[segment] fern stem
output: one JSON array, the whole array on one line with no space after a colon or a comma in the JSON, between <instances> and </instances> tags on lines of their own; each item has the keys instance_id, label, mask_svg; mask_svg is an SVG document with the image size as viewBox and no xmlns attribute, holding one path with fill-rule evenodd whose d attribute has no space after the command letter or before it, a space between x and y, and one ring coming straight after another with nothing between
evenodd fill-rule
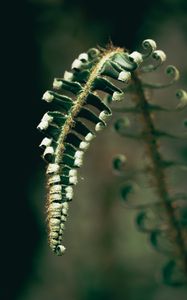
<instances>
[{"instance_id":1,"label":"fern stem","mask_svg":"<svg viewBox=\"0 0 187 300\"><path fill-rule=\"evenodd\" d=\"M177 255L180 259L184 269L185 273L187 277L187 258L184 240L182 231L178 224L178 222L175 214L175 210L172 206L172 202L169 193L164 170L162 167L162 160L163 162L162 156L159 150L159 146L158 141L156 137L156 130L153 122L151 117L151 113L149 109L149 104L146 98L142 84L141 80L135 72L132 76L132 80L134 81L136 89L134 95L134 101L136 102L140 109L144 127L144 140L147 146L151 161L152 165L152 176L154 177L157 193L163 204L167 213L168 219L169 224L171 232L171 236L170 238L175 240L176 249Z\"/></svg>"}]
</instances>

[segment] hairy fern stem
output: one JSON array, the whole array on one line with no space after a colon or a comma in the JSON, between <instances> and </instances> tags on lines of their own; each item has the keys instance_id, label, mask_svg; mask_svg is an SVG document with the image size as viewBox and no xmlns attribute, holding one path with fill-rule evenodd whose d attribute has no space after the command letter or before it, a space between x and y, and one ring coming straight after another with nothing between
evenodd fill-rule
<instances>
[{"instance_id":1,"label":"hairy fern stem","mask_svg":"<svg viewBox=\"0 0 187 300\"><path fill-rule=\"evenodd\" d=\"M87 97L92 90L92 86L95 80L96 79L105 63L113 56L118 53L122 53L124 50L120 48L115 48L117 49L113 49L107 50L103 53L101 58L100 59L93 67L91 71L88 79L85 85L83 90L81 91L73 105L70 111L67 119L64 125L62 126L60 135L57 143L58 145L55 152L55 163L60 163L61 160L63 155L64 145L64 141L71 128L73 127L74 123L74 119L77 115L84 104L85 100L86 101Z\"/></svg>"},{"instance_id":2,"label":"hairy fern stem","mask_svg":"<svg viewBox=\"0 0 187 300\"><path fill-rule=\"evenodd\" d=\"M140 79L137 72L132 73L132 78L135 87L133 100L135 101L141 113L141 117L143 122L144 129L143 130L143 138L147 148L152 165L151 172L155 182L155 186L157 194L161 200L167 214L169 227L168 232L169 238L175 247L175 256L178 257L179 263L182 267L187 276L187 255L185 247L184 239L182 231L176 217L175 213L175 209L172 204L172 200L170 196L166 178L163 166L163 161L162 155L159 150L159 143L157 137L157 132L154 125L149 108L149 104L146 98L145 92Z\"/></svg>"}]
</instances>

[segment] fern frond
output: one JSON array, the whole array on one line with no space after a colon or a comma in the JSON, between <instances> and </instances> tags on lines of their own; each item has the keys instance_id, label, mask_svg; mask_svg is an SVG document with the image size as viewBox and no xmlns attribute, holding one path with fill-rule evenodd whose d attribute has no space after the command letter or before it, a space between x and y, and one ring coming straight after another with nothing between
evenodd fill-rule
<instances>
[{"instance_id":1,"label":"fern frond","mask_svg":"<svg viewBox=\"0 0 187 300\"><path fill-rule=\"evenodd\" d=\"M127 107L117 109L117 111L132 113L137 113L143 126L142 131L137 134L133 132L127 132L123 122L117 120L114 127L119 134L124 137L140 139L145 143L147 151L147 156L150 161L149 167L145 169L145 175L151 175L154 185L154 190L158 198L157 202L145 204L138 203L137 205L129 204L128 196L132 191L126 183L123 189L122 196L128 207L140 209L136 219L139 230L149 234L151 244L159 251L166 254L170 257L168 264L164 267L163 272L164 282L176 285L187 282L187 244L186 240L187 234L187 227L181 219L181 211L185 211L186 203L181 205L180 201L186 199L186 195L181 195L176 198L171 195L166 173L166 169L176 167L185 170L186 168L185 164L175 161L165 160L160 149L160 140L168 138L172 140L186 140L186 134L180 136L160 130L156 129L155 121L153 116L154 112L165 112L178 111L186 106L187 102L187 93L182 90L177 91L177 96L180 102L176 109L171 109L151 104L147 95L147 90L152 89L164 88L169 86L179 79L179 71L173 66L166 67L166 74L170 76L171 80L168 84L148 84L143 81L141 71L146 72L154 71L158 68L158 64L155 68L151 65L140 68L139 72L136 71L132 73L132 81L133 89L131 93L133 103L136 105L131 108ZM160 59L161 64L165 61L166 55L159 51L155 51L157 55L161 55ZM179 278L169 271L175 272L179 275L180 274Z\"/></svg>"},{"instance_id":2,"label":"fern frond","mask_svg":"<svg viewBox=\"0 0 187 300\"><path fill-rule=\"evenodd\" d=\"M111 48L105 49L90 49L87 53L83 53L72 63L71 72L66 71L63 78L55 78L53 84L54 91L48 91L44 93L43 100L54 104L58 110L46 113L37 128L43 132L48 136L43 139L40 146L44 149L43 157L48 163L47 171L48 199L47 204L49 235L49 243L51 248L58 256L65 252L65 247L61 245L64 228L64 222L66 221L69 204L73 197L73 190L72 185L77 184L77 169L82 165L84 153L89 146L91 141L95 136L95 134L88 124L92 123L96 132L101 130L106 127L106 121L111 115L111 110L103 101L98 94L99 90L111 96L112 101L121 101L124 95L122 90L110 79L123 82L125 87L130 80L132 71L136 69L143 60L141 54L136 52L129 54L122 48ZM149 42L145 45L149 52L152 52L152 47ZM64 95L64 90L72 94L72 97Z\"/></svg>"}]
</instances>

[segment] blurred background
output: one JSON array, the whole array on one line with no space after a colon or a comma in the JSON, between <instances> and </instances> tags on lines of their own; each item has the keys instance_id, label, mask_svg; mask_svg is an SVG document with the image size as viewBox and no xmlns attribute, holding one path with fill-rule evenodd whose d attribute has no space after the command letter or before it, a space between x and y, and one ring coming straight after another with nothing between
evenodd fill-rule
<instances>
[{"instance_id":1,"label":"blurred background","mask_svg":"<svg viewBox=\"0 0 187 300\"><path fill-rule=\"evenodd\" d=\"M69 69L74 58L91 47L104 46L111 40L114 45L125 47L130 50L141 49L141 41L147 37L157 40L158 47L167 52L168 64L175 64L181 71L181 81L175 88L163 93L158 93L160 103L176 105L174 91L176 87L187 88L187 0L127 1L117 0L113 1L59 0L27 0L8 2L1 8L3 21L2 28L4 33L1 37L1 48L5 48L5 54L1 58L1 64L5 66L2 84L2 122L2 140L6 139L6 143L2 143L5 152L2 157L2 166L6 171L2 173L1 236L1 275L0 300L62 300L115 300L164 300L187 299L187 288L173 288L165 286L160 282L159 272L164 258L152 249L147 240L147 236L139 232L134 224L135 212L126 210L120 198L119 189L125 179L115 175L112 169L112 157L119 153L125 153L128 158L127 172L140 162L145 155L144 150L132 141L119 137L112 128L113 121L119 116L115 114L107 129L99 134L92 144L84 159L84 165L79 173L79 183L75 190L74 200L71 204L70 213L66 226L64 241L67 251L64 257L55 257L47 245L45 205L45 165L40 156L38 145L43 137L36 128L45 111L49 109L41 100L42 94L52 87L53 77L60 77ZM186 145L172 144L167 154L187 161ZM169 130L183 130L181 118L172 116L168 120ZM184 184L185 172L171 178L179 186ZM159 120L161 127L166 121L164 115ZM153 78L159 81L161 74ZM141 195L150 195L142 192Z\"/></svg>"}]
</instances>

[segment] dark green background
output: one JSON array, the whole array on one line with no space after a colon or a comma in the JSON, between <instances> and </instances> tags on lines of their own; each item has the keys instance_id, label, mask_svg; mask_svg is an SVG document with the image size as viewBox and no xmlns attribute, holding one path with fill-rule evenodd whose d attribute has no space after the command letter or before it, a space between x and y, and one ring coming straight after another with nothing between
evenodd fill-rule
<instances>
[{"instance_id":1,"label":"dark green background","mask_svg":"<svg viewBox=\"0 0 187 300\"><path fill-rule=\"evenodd\" d=\"M80 174L83 179L75 190L75 195L65 233L65 243L68 251L64 257L55 257L48 248L45 221L45 188L44 167L38 146L42 137L37 131L36 127L45 111L49 109L40 99L45 90L51 88L53 78L62 76L65 70L69 69L73 60L80 53L97 45L104 46L111 40L116 45L125 47L132 50L141 48L141 41L146 38L156 39L158 46L168 54L168 63L177 65L181 70L181 81L179 86L185 88L187 84L187 6L186 0L134 1L114 1L30 0L9 2L1 9L3 34L1 38L1 48L5 50L1 57L1 65L6 67L1 71L3 77L1 91L2 111L1 146L4 152L1 158L2 169L1 208L1 273L2 277L0 291L1 299L38 300L115 300L164 300L187 299L187 292L185 288L176 289L164 286L159 280L159 272L164 259L152 250L147 241L147 237L137 231L134 225L134 213L125 210L119 198L118 192L119 184L124 180L113 175L111 164L112 158L116 153L129 151L131 167L135 157L141 160L142 156L138 154L138 147L129 145L129 140L117 138L110 125L107 130L100 134L86 155L85 162ZM179 157L186 157L186 148L179 149L172 146ZM171 116L168 124L174 124ZM163 95L170 98L175 96L169 94ZM179 132L183 128L178 120L179 124ZM180 177L176 183L180 186ZM185 173L181 176L184 180Z\"/></svg>"}]
</instances>

